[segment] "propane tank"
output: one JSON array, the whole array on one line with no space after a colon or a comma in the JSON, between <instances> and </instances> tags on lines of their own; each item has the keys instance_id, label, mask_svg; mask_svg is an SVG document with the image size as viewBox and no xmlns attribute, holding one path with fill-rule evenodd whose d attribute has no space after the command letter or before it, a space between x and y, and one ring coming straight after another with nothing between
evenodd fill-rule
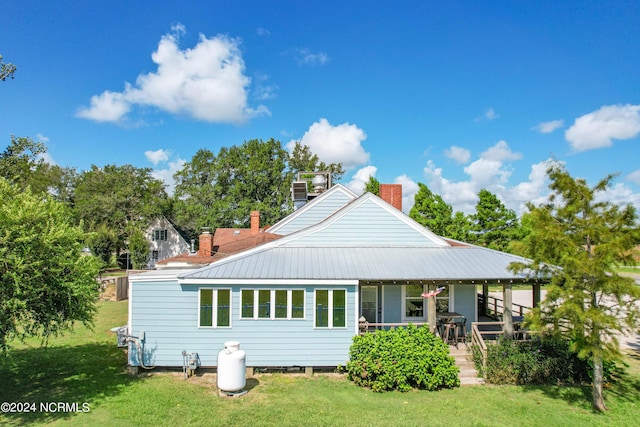
<instances>
[{"instance_id":1,"label":"propane tank","mask_svg":"<svg viewBox=\"0 0 640 427\"><path fill-rule=\"evenodd\" d=\"M224 348L218 353L217 364L217 386L221 391L230 392L235 392L240 391L246 386L246 355L244 351L240 349L240 343L236 341L229 341L224 343Z\"/></svg>"}]
</instances>

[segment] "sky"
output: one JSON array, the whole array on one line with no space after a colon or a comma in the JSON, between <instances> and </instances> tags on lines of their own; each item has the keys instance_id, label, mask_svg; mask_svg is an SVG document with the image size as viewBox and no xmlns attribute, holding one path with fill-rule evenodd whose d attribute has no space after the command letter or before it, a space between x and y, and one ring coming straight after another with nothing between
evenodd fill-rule
<instances>
[{"instance_id":1,"label":"sky","mask_svg":"<svg viewBox=\"0 0 640 427\"><path fill-rule=\"evenodd\" d=\"M29 137L48 145L45 161L80 171L111 164L147 167L173 191L172 175L201 148L214 151L253 139L278 139L287 149L299 140L326 162L342 162L346 171L341 183L359 193L371 175L383 183L402 183L405 212L410 209L420 181L459 211L473 213L479 190L487 189L498 196L508 208L522 214L527 202L542 203L549 192L545 173L550 161L561 162L572 176L585 179L592 186L611 173L619 174L603 198L618 203L632 203L640 209L640 7L639 1L343 1L94 1L0 1L0 56L17 67L14 79L0 82L0 151L9 146L11 135Z\"/></svg>"}]
</instances>

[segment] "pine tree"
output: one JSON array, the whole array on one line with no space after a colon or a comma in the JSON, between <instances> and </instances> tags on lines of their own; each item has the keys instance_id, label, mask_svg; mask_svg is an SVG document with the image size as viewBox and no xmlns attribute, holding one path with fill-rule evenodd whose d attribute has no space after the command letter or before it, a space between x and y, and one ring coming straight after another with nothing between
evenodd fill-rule
<instances>
[{"instance_id":1,"label":"pine tree","mask_svg":"<svg viewBox=\"0 0 640 427\"><path fill-rule=\"evenodd\" d=\"M604 400L603 389L604 379L603 362L621 359L617 334L638 330L640 316L640 289L632 279L620 276L615 270L616 266L635 264L633 250L640 240L637 215L633 205L619 206L605 201L599 196L609 188L614 175L607 176L590 189L585 180L572 178L562 166L554 165L547 171L552 192L548 203L537 206L529 205L531 225L530 233L525 240L525 255L533 261L529 264L512 264L515 272L528 272L534 277L545 276L551 280L546 297L532 313L531 327L548 333L557 334L568 338L579 357L591 359L593 366L593 406L600 411L607 410Z\"/></svg>"}]
</instances>

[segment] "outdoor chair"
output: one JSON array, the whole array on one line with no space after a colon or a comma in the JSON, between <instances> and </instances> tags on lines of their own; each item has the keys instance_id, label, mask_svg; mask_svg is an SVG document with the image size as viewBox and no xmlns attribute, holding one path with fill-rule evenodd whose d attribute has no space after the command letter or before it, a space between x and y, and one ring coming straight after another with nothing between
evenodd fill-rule
<instances>
[{"instance_id":1,"label":"outdoor chair","mask_svg":"<svg viewBox=\"0 0 640 427\"><path fill-rule=\"evenodd\" d=\"M463 342L466 346L467 342L467 341L466 318L458 318L453 321L454 325L455 323L455 327L456 331L455 334L456 346L458 342Z\"/></svg>"}]
</instances>

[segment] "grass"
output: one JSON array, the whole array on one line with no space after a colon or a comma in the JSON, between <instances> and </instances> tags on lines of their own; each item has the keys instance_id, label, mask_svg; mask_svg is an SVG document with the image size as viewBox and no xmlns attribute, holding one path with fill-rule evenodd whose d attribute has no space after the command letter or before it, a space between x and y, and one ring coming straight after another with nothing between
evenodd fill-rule
<instances>
[{"instance_id":1,"label":"grass","mask_svg":"<svg viewBox=\"0 0 640 427\"><path fill-rule=\"evenodd\" d=\"M172 425L230 425L289 426L306 425L321 426L434 425L492 426L509 424L522 426L555 425L633 426L640 417L640 358L629 358L633 371L605 392L610 411L605 414L594 413L591 408L589 387L560 387L477 386L431 392L420 391L376 394L356 386L338 374L321 374L311 377L295 374L261 374L247 380L248 394L237 398L222 398L217 393L214 373L201 373L185 381L180 372L159 372L133 377L126 374L126 356L115 344L115 337L108 329L126 323L127 301L100 303L94 331L79 327L72 333L51 340L47 348L41 348L38 341L16 344L6 357L0 356L0 402L78 402L81 409L85 401L90 409L87 413L45 412L0 414L0 425Z\"/></svg>"}]
</instances>

